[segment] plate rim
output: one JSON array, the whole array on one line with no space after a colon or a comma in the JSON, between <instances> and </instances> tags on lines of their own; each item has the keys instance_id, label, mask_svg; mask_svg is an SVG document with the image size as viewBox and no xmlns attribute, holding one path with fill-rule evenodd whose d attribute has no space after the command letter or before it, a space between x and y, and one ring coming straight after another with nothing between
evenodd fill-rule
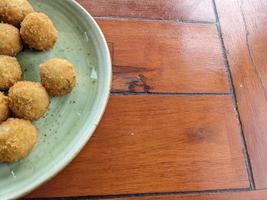
<instances>
[{"instance_id":1,"label":"plate rim","mask_svg":"<svg viewBox=\"0 0 267 200\"><path fill-rule=\"evenodd\" d=\"M103 33L99 26L95 20L87 10L75 0L66 0L68 3L82 11L78 14L85 16L87 21L89 20L94 26L95 32L97 32L100 38L103 42L104 47L103 51L107 58L106 63L107 69L107 77L106 84L104 84L104 89L101 95L99 105L100 109L94 115L92 123L96 126L88 127L86 131L88 134L83 139L85 140L79 140L79 144L75 144L66 156L65 158L47 173L34 181L28 186L22 189L11 194L5 194L4 198L11 199L17 199L24 196L28 194L50 180L54 177L66 167L80 152L88 142L91 137L95 131L97 127L105 112L110 95L112 82L112 63L110 53L107 42Z\"/></svg>"}]
</instances>

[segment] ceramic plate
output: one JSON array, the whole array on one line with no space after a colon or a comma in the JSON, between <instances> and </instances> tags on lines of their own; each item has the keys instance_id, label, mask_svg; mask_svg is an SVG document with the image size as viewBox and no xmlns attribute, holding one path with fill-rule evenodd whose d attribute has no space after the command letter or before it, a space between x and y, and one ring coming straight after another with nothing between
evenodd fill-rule
<instances>
[{"instance_id":1,"label":"ceramic plate","mask_svg":"<svg viewBox=\"0 0 267 200\"><path fill-rule=\"evenodd\" d=\"M110 57L107 45L103 35L98 26L91 16L77 3L71 0L30 0L35 10L46 13L53 21L59 33L59 37L55 47L48 52L37 52L25 49L18 57L24 71L24 80L39 81L39 64L50 58L57 57L61 57L69 59L75 66L76 71L78 75L78 84L72 93L68 96L57 98L52 98L48 113L40 120L34 122L39 131L38 143L31 154L23 160L14 164L0 164L0 199L13 199L22 196L31 191L52 177L66 166L78 153L87 142L93 133L104 111L109 95L111 80L111 64Z\"/></svg>"}]
</instances>

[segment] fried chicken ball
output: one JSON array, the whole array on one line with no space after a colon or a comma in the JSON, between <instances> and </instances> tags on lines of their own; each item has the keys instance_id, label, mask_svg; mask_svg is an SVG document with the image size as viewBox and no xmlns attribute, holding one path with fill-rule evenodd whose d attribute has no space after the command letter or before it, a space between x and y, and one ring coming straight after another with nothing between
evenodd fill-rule
<instances>
[{"instance_id":1,"label":"fried chicken ball","mask_svg":"<svg viewBox=\"0 0 267 200\"><path fill-rule=\"evenodd\" d=\"M7 97L3 94L0 92L0 123L1 123L6 120L7 120L8 116L9 118L10 113L8 103L8 97Z\"/></svg>"},{"instance_id":2,"label":"fried chicken ball","mask_svg":"<svg viewBox=\"0 0 267 200\"><path fill-rule=\"evenodd\" d=\"M32 12L33 12L33 9L29 2L26 0L0 0L0 21L11 24L18 27L20 26L20 24L26 16L27 15Z\"/></svg>"},{"instance_id":3,"label":"fried chicken ball","mask_svg":"<svg viewBox=\"0 0 267 200\"><path fill-rule=\"evenodd\" d=\"M22 50L22 42L20 36L19 30L15 27L11 25L3 23L0 23L0 54L5 55L15 56L16 55ZM1 2L2 0L0 1Z\"/></svg>"},{"instance_id":4,"label":"fried chicken ball","mask_svg":"<svg viewBox=\"0 0 267 200\"><path fill-rule=\"evenodd\" d=\"M29 45L29 47L42 51L47 50L53 47L57 39L57 31L55 27L49 17L43 13L33 12L26 16L21 25L20 33L22 38L25 43Z\"/></svg>"},{"instance_id":5,"label":"fried chicken ball","mask_svg":"<svg viewBox=\"0 0 267 200\"><path fill-rule=\"evenodd\" d=\"M8 96L9 98L9 107L14 114L19 118L22 118L30 120L36 120L40 118L45 114L48 109L49 103L49 97L47 92L43 86L39 83L32 82L28 81L20 81L10 88Z\"/></svg>"},{"instance_id":6,"label":"fried chicken ball","mask_svg":"<svg viewBox=\"0 0 267 200\"><path fill-rule=\"evenodd\" d=\"M37 139L37 132L36 128L32 125L30 121L21 119L8 119L7 121L2 123L0 126L0 162L6 162L8 163L15 162L24 158L30 153L36 143Z\"/></svg>"},{"instance_id":7,"label":"fried chicken ball","mask_svg":"<svg viewBox=\"0 0 267 200\"><path fill-rule=\"evenodd\" d=\"M15 57L6 56L4 55L0 55L0 89L3 90L8 89L21 79L22 73L21 67L19 63Z\"/></svg>"},{"instance_id":8,"label":"fried chicken ball","mask_svg":"<svg viewBox=\"0 0 267 200\"><path fill-rule=\"evenodd\" d=\"M73 65L68 61L64 59L58 58L53 58L44 63L40 65L41 69L40 68L41 81L44 87L45 87L49 94L53 96L62 96L67 94L70 93L75 86L76 84L76 74L74 70Z\"/></svg>"}]
</instances>

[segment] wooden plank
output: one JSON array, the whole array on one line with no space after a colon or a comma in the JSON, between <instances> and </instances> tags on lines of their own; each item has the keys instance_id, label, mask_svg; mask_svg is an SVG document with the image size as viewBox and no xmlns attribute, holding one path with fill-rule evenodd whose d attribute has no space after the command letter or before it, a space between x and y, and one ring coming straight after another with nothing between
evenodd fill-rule
<instances>
[{"instance_id":1,"label":"wooden plank","mask_svg":"<svg viewBox=\"0 0 267 200\"><path fill-rule=\"evenodd\" d=\"M157 92L206 93L225 93L229 92L229 85L226 72L226 68L224 64L222 50L217 30L215 25L207 24L185 24L167 23L146 21L124 20L98 20L98 22L104 32L107 39L110 45L113 56L113 69L114 73L113 84L113 90L118 91L144 91Z\"/></svg>"},{"instance_id":2,"label":"wooden plank","mask_svg":"<svg viewBox=\"0 0 267 200\"><path fill-rule=\"evenodd\" d=\"M254 178L256 185L258 189L267 187L267 113L266 91L267 79L267 73L266 68L267 60L266 56L267 48L267 44L265 39L267 24L266 19L267 15L266 11L267 7L266 1L257 0L253 1L245 0L240 0L224 1L216 0L218 10L221 23L224 41L227 49L229 62L234 82L237 99L249 153L251 160Z\"/></svg>"},{"instance_id":3,"label":"wooden plank","mask_svg":"<svg viewBox=\"0 0 267 200\"><path fill-rule=\"evenodd\" d=\"M123 17L155 19L173 20L188 21L200 21L215 22L215 16L213 6L211 0L154 0L152 1L142 0L83 0L77 0L82 5L94 16L102 16Z\"/></svg>"},{"instance_id":4,"label":"wooden plank","mask_svg":"<svg viewBox=\"0 0 267 200\"><path fill-rule=\"evenodd\" d=\"M185 191L195 191L230 188L248 188L249 184L240 141L240 131L230 96L112 96L104 117L94 136L78 157L59 175L29 196L34 197L78 196L160 192Z\"/></svg>"},{"instance_id":5,"label":"wooden plank","mask_svg":"<svg viewBox=\"0 0 267 200\"><path fill-rule=\"evenodd\" d=\"M164 196L159 196L134 198L130 198L130 199L131 200L263 200L267 199L267 191L265 190L261 191L257 191L241 192L232 192L226 193L210 194L194 195L180 196L176 195ZM129 198L120 198L118 199L114 198L114 200L128 200Z\"/></svg>"}]
</instances>

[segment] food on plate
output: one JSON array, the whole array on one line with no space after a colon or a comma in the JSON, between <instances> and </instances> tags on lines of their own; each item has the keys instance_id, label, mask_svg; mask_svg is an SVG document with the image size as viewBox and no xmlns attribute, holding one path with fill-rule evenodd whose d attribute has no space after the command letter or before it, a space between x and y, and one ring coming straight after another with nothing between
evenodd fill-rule
<instances>
[{"instance_id":1,"label":"food on plate","mask_svg":"<svg viewBox=\"0 0 267 200\"><path fill-rule=\"evenodd\" d=\"M6 162L8 163L15 162L24 158L30 153L36 143L37 139L37 131L30 121L21 119L15 119L11 118L4 122L0 125L0 162Z\"/></svg>"},{"instance_id":2,"label":"food on plate","mask_svg":"<svg viewBox=\"0 0 267 200\"><path fill-rule=\"evenodd\" d=\"M0 91L0 123L1 123L6 120L7 120L8 116L9 118L10 113L8 103L8 97L7 97L2 93Z\"/></svg>"},{"instance_id":3,"label":"food on plate","mask_svg":"<svg viewBox=\"0 0 267 200\"><path fill-rule=\"evenodd\" d=\"M23 49L23 42L31 48L42 51L45 51L53 48L57 40L58 33L53 23L47 15L39 12L35 12L30 4L27 0L0 0L0 89L8 93L8 97L0 91L0 162L9 163L15 162L24 158L30 153L37 141L37 129L32 125L31 121L40 119L48 110L50 101L49 94L53 96L63 96L71 92L76 84L76 73L73 66L68 60L61 58L53 58L40 65L40 69L41 83L26 81L21 81L22 75L22 70L20 64L15 56ZM17 118L8 118L14 116Z\"/></svg>"},{"instance_id":4,"label":"food on plate","mask_svg":"<svg viewBox=\"0 0 267 200\"><path fill-rule=\"evenodd\" d=\"M19 30L15 27L11 25L4 23L0 23L0 55L7 55L14 56L19 53L22 49L22 42L20 36Z\"/></svg>"},{"instance_id":5,"label":"food on plate","mask_svg":"<svg viewBox=\"0 0 267 200\"><path fill-rule=\"evenodd\" d=\"M57 39L57 31L53 23L48 16L43 13L37 12L33 12L26 16L24 20L22 21L21 26L20 33L23 40L29 47L39 50L44 51L49 49L53 47Z\"/></svg>"},{"instance_id":6,"label":"food on plate","mask_svg":"<svg viewBox=\"0 0 267 200\"><path fill-rule=\"evenodd\" d=\"M76 83L76 74L72 64L67 60L66 59L58 58L53 58L44 63L40 65L40 69L41 81L43 85L51 96L63 96L71 92L74 87L75 87Z\"/></svg>"},{"instance_id":7,"label":"food on plate","mask_svg":"<svg viewBox=\"0 0 267 200\"><path fill-rule=\"evenodd\" d=\"M36 120L40 118L45 114L48 109L49 103L49 96L47 92L43 86L39 83L27 81L20 81L10 88L8 95L9 99L9 106L11 110L18 118L22 118L30 120Z\"/></svg>"},{"instance_id":8,"label":"food on plate","mask_svg":"<svg viewBox=\"0 0 267 200\"><path fill-rule=\"evenodd\" d=\"M0 0L0 21L11 24L18 27L20 26L20 24L26 16L27 15L32 12L33 12L33 9L29 2L26 0Z\"/></svg>"},{"instance_id":9,"label":"food on plate","mask_svg":"<svg viewBox=\"0 0 267 200\"><path fill-rule=\"evenodd\" d=\"M15 57L0 55L0 90L3 90L8 89L21 79L22 73L21 67L19 63Z\"/></svg>"}]
</instances>

